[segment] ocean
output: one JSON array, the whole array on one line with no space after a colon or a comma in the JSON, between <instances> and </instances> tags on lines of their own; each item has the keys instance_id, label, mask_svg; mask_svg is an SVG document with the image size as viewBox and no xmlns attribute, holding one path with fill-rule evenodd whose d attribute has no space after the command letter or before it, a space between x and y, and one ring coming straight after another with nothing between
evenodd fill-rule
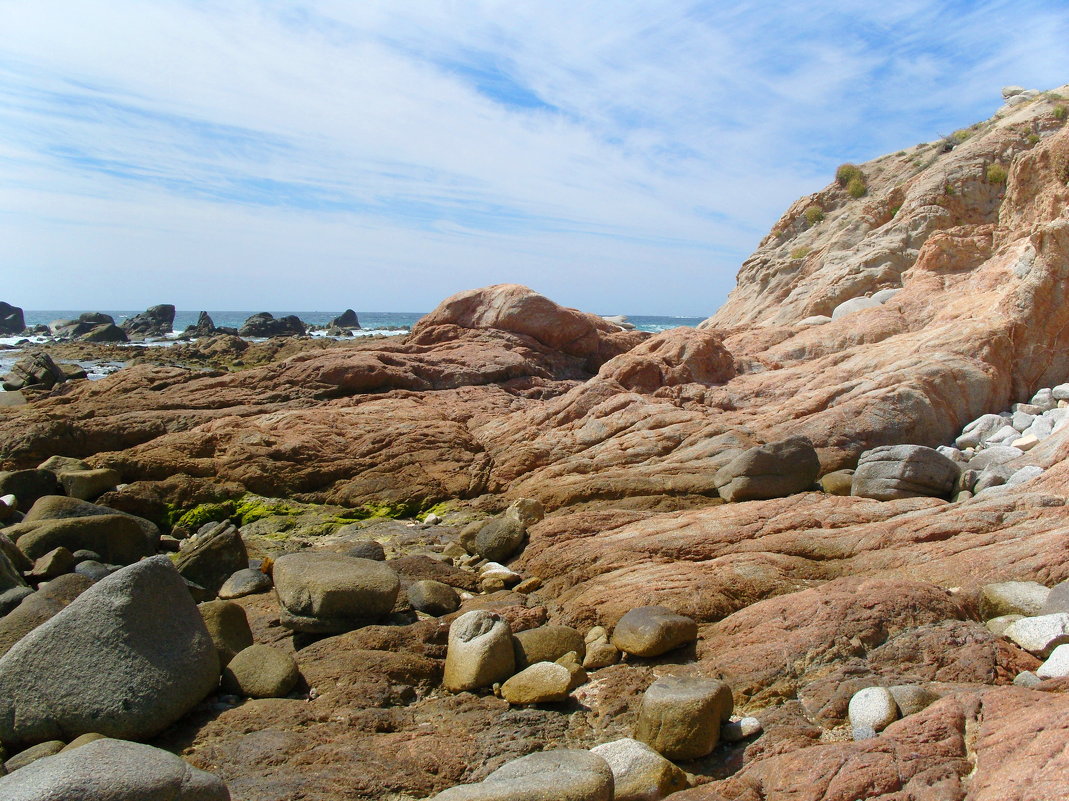
<instances>
[{"instance_id":1,"label":"ocean","mask_svg":"<svg viewBox=\"0 0 1069 801\"><path fill-rule=\"evenodd\" d=\"M381 335L398 335L406 333L426 313L420 312L358 312L361 329L354 331L356 336ZM677 327L696 327L704 318L698 317L685 317L637 315L625 318L639 330L655 333ZM82 312L71 310L25 310L24 316L27 327L46 325L56 320L77 318ZM5 375L22 354L17 345L23 337L0 337L0 376ZM340 311L272 311L274 318L295 314L306 324L323 326L341 314ZM239 328L254 311L208 311L216 327ZM122 367L122 363L77 362L88 371L90 379L99 379ZM177 310L171 337L179 336L188 326L196 324L200 311ZM118 325L141 310L113 310L103 312L113 317ZM174 338L162 338L154 341L132 344L165 347L176 343ZM325 336L324 331L315 331L312 336ZM46 338L36 337L33 341L44 342Z\"/></svg>"}]
</instances>

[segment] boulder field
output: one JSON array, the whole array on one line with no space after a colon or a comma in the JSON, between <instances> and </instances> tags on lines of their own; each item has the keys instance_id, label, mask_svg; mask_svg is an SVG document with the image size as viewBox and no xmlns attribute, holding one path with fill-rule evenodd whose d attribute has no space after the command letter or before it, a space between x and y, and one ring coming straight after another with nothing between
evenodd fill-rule
<instances>
[{"instance_id":1,"label":"boulder field","mask_svg":"<svg viewBox=\"0 0 1069 801\"><path fill-rule=\"evenodd\" d=\"M924 144L839 172L862 180L862 194L838 180L793 205L743 266L730 300L700 327L646 335L558 303L511 283L455 294L396 340L315 348L234 372L138 364L99 381L60 381L0 415L0 737L7 759L0 786L12 798L114 783L122 792L243 801L373 799L702 799L706 801L1036 801L1069 796L1069 373L1069 134L1056 96L1013 92L1015 101L956 141ZM146 765L142 778L122 773L134 762Z\"/></svg>"}]
</instances>

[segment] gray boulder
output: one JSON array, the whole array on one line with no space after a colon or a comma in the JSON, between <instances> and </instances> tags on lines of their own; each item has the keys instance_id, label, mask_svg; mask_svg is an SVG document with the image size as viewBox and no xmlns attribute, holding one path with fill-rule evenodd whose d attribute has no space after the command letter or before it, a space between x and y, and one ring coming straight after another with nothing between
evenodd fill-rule
<instances>
[{"instance_id":1,"label":"gray boulder","mask_svg":"<svg viewBox=\"0 0 1069 801\"><path fill-rule=\"evenodd\" d=\"M412 609L436 616L440 616L454 612L460 607L460 597L454 588L441 582L433 580L418 580L409 585L406 591Z\"/></svg>"},{"instance_id":2,"label":"gray boulder","mask_svg":"<svg viewBox=\"0 0 1069 801\"><path fill-rule=\"evenodd\" d=\"M249 567L247 550L237 528L227 520L209 525L189 541L188 547L182 549L174 561L175 566L183 578L200 586L214 597L228 578L236 572Z\"/></svg>"},{"instance_id":3,"label":"gray boulder","mask_svg":"<svg viewBox=\"0 0 1069 801\"><path fill-rule=\"evenodd\" d=\"M853 728L869 728L877 732L885 728L898 718L900 711L894 696L891 691L883 687L868 687L853 694L848 706L848 715L850 723Z\"/></svg>"},{"instance_id":4,"label":"gray boulder","mask_svg":"<svg viewBox=\"0 0 1069 801\"><path fill-rule=\"evenodd\" d=\"M252 568L243 568L235 572L223 583L218 592L219 599L232 599L265 592L271 589L273 585L271 578L258 569Z\"/></svg>"},{"instance_id":5,"label":"gray boulder","mask_svg":"<svg viewBox=\"0 0 1069 801\"><path fill-rule=\"evenodd\" d=\"M672 760L686 760L700 758L710 753L718 744L721 725L729 720L733 709L732 691L727 684L719 680L687 677L667 676L655 681L643 695L634 738L648 745L665 757Z\"/></svg>"},{"instance_id":6,"label":"gray boulder","mask_svg":"<svg viewBox=\"0 0 1069 801\"><path fill-rule=\"evenodd\" d=\"M79 499L89 501L94 499L113 489L120 483L121 477L117 471L107 468L62 471L57 474L60 483L68 496Z\"/></svg>"},{"instance_id":7,"label":"gray boulder","mask_svg":"<svg viewBox=\"0 0 1069 801\"><path fill-rule=\"evenodd\" d=\"M1009 581L984 585L980 592L980 614L985 621L997 617L1016 614L1024 617L1040 615L1052 590L1034 581Z\"/></svg>"},{"instance_id":8,"label":"gray boulder","mask_svg":"<svg viewBox=\"0 0 1069 801\"><path fill-rule=\"evenodd\" d=\"M25 328L24 313L22 308L0 301L0 335L19 335Z\"/></svg>"},{"instance_id":9,"label":"gray boulder","mask_svg":"<svg viewBox=\"0 0 1069 801\"><path fill-rule=\"evenodd\" d=\"M52 739L69 739L88 732L135 739L151 737L181 717L218 685L219 665L216 648L182 580L167 557L150 558L116 572L84 592L67 607L21 639L0 660L0 740L6 744L29 744Z\"/></svg>"},{"instance_id":10,"label":"gray boulder","mask_svg":"<svg viewBox=\"0 0 1069 801\"><path fill-rule=\"evenodd\" d=\"M519 550L526 535L526 528L518 518L506 515L502 515L488 522L481 527L475 537L473 549L475 554L490 561L499 562L506 560Z\"/></svg>"},{"instance_id":11,"label":"gray boulder","mask_svg":"<svg viewBox=\"0 0 1069 801\"><path fill-rule=\"evenodd\" d=\"M746 450L731 460L716 473L714 480L721 497L730 502L766 499L786 496L809 489L815 482L820 470L820 464L815 450L810 440L803 436L797 436Z\"/></svg>"},{"instance_id":12,"label":"gray boulder","mask_svg":"<svg viewBox=\"0 0 1069 801\"><path fill-rule=\"evenodd\" d=\"M836 306L832 312L831 316L833 320L837 319L850 314L872 308L879 307L883 301L879 299L867 297L856 297L845 301Z\"/></svg>"},{"instance_id":13,"label":"gray boulder","mask_svg":"<svg viewBox=\"0 0 1069 801\"><path fill-rule=\"evenodd\" d=\"M19 509L29 509L39 498L49 495L61 494L62 490L55 474L50 471L37 469L21 470L0 472L0 496L9 494L17 497Z\"/></svg>"},{"instance_id":14,"label":"gray boulder","mask_svg":"<svg viewBox=\"0 0 1069 801\"><path fill-rule=\"evenodd\" d=\"M590 752L599 755L608 762L613 773L615 786L614 801L656 801L688 787L686 773L644 743L629 738L625 738L593 747Z\"/></svg>"},{"instance_id":15,"label":"gray boulder","mask_svg":"<svg viewBox=\"0 0 1069 801\"><path fill-rule=\"evenodd\" d=\"M435 801L614 801L614 774L605 759L589 751L560 749L531 754L507 763L477 784L453 787L435 796Z\"/></svg>"},{"instance_id":16,"label":"gray boulder","mask_svg":"<svg viewBox=\"0 0 1069 801\"><path fill-rule=\"evenodd\" d=\"M0 778L0 796L6 801L229 801L230 795L224 783L214 775L195 768L171 753L143 744L105 738L40 760L14 773Z\"/></svg>"},{"instance_id":17,"label":"gray boulder","mask_svg":"<svg viewBox=\"0 0 1069 801\"><path fill-rule=\"evenodd\" d=\"M25 555L34 560L62 545L72 552L80 550L92 550L111 563L130 564L144 557L154 555L155 550L146 537L143 527L132 516L112 514L50 520L26 521L7 528L6 532Z\"/></svg>"},{"instance_id":18,"label":"gray boulder","mask_svg":"<svg viewBox=\"0 0 1069 801\"><path fill-rule=\"evenodd\" d=\"M554 662L570 652L576 652L579 663L584 659L586 652L586 645L583 635L573 628L560 625L546 625L522 631L514 635L514 644L516 668L521 669L539 662Z\"/></svg>"},{"instance_id":19,"label":"gray boulder","mask_svg":"<svg viewBox=\"0 0 1069 801\"><path fill-rule=\"evenodd\" d=\"M0 656L4 655L21 639L36 628L56 615L93 584L89 578L75 574L67 574L41 585L37 591L23 598L20 603L0 620Z\"/></svg>"},{"instance_id":20,"label":"gray boulder","mask_svg":"<svg viewBox=\"0 0 1069 801\"><path fill-rule=\"evenodd\" d=\"M955 487L961 469L958 464L931 448L916 445L879 446L862 454L853 479L851 495L886 500L915 497L949 497Z\"/></svg>"},{"instance_id":21,"label":"gray boulder","mask_svg":"<svg viewBox=\"0 0 1069 801\"><path fill-rule=\"evenodd\" d=\"M199 604L198 608L207 630L216 648L221 667L226 667L236 654L253 645L253 636L244 608L237 604L226 600L217 600Z\"/></svg>"},{"instance_id":22,"label":"gray boulder","mask_svg":"<svg viewBox=\"0 0 1069 801\"><path fill-rule=\"evenodd\" d=\"M692 618L678 614L664 606L645 606L629 610L618 622L613 631L611 643L620 651L642 657L654 657L697 639L697 624Z\"/></svg>"},{"instance_id":23,"label":"gray boulder","mask_svg":"<svg viewBox=\"0 0 1069 801\"><path fill-rule=\"evenodd\" d=\"M61 495L50 495L39 498L27 512L23 522L32 522L70 518L120 514L133 519L143 531L147 542L154 552L159 542L160 534L159 528L149 520L105 506ZM52 469L42 465L40 469Z\"/></svg>"},{"instance_id":24,"label":"gray boulder","mask_svg":"<svg viewBox=\"0 0 1069 801\"><path fill-rule=\"evenodd\" d=\"M313 552L285 554L274 562L273 577L281 605L280 618L282 625L295 630L311 633L336 634L351 630L375 621L392 610L400 589L399 577L393 569L381 562L334 553Z\"/></svg>"},{"instance_id":25,"label":"gray boulder","mask_svg":"<svg viewBox=\"0 0 1069 801\"><path fill-rule=\"evenodd\" d=\"M252 698L277 698L286 696L296 685L300 678L296 662L290 654L278 648L262 644L253 644L237 654L223 671L222 680L223 689L234 694Z\"/></svg>"}]
</instances>

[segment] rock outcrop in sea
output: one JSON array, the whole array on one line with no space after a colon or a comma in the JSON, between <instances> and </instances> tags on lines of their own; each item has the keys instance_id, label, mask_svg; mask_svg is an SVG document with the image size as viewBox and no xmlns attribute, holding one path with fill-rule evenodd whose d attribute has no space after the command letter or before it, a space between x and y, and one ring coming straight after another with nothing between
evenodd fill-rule
<instances>
[{"instance_id":1,"label":"rock outcrop in sea","mask_svg":"<svg viewBox=\"0 0 1069 801\"><path fill-rule=\"evenodd\" d=\"M729 302L700 327L646 335L508 283L460 293L444 301L403 339L306 351L234 373L136 364L98 382L61 382L0 413L0 684L0 740L8 751L9 793L83 780L89 758L115 766L117 783L143 758L145 789L175 779L192 797L231 798L663 799L1039 801L1069 794L1069 527L1069 132L1062 98L1013 90L997 116L952 137L841 170L828 187L794 204L743 266ZM181 753L190 769L149 747Z\"/></svg>"}]
</instances>

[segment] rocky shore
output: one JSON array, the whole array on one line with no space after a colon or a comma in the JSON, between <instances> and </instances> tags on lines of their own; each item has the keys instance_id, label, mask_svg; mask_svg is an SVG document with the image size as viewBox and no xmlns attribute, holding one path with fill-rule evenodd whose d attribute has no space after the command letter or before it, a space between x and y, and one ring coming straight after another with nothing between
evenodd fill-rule
<instances>
[{"instance_id":1,"label":"rocky shore","mask_svg":"<svg viewBox=\"0 0 1069 801\"><path fill-rule=\"evenodd\" d=\"M509 284L462 292L444 301L405 337L358 342L287 337L254 344L225 333L123 359L127 365L102 381L81 381L55 351L29 351L0 419L0 798L274 801L278 799L547 799L755 801L1035 801L1069 796L1069 187L1066 86L1052 94L1010 92L998 115L951 138L843 169L825 189L794 204L743 266L729 302L699 328L644 334ZM113 345L69 343L48 348L109 348Z\"/></svg>"}]
</instances>

